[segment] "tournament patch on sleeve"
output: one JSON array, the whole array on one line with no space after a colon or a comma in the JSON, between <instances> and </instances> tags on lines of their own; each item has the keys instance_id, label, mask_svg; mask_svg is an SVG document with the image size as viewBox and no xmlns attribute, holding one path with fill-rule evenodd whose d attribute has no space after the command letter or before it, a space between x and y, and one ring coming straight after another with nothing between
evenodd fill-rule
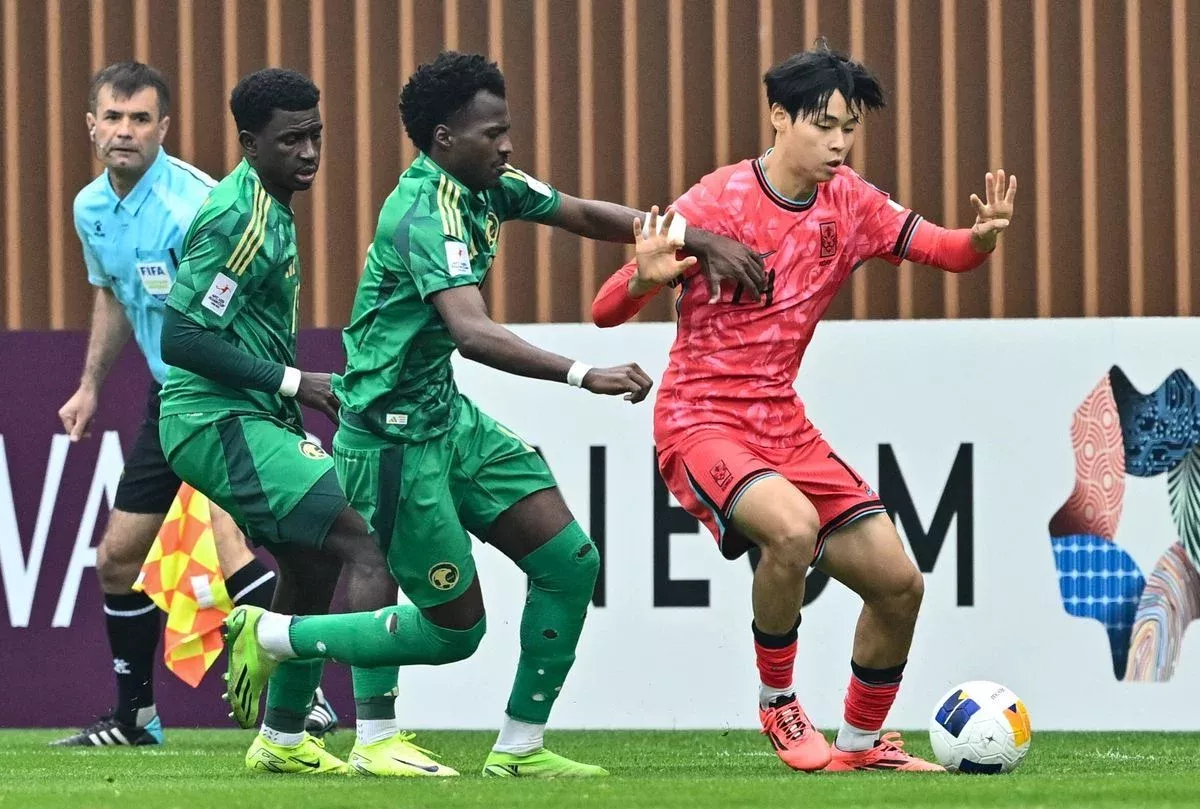
<instances>
[{"instance_id":1,"label":"tournament patch on sleeve","mask_svg":"<svg viewBox=\"0 0 1200 809\"><path fill-rule=\"evenodd\" d=\"M219 316L223 316L227 309L238 286L237 282L223 273L218 272L216 276L205 295L201 305Z\"/></svg>"},{"instance_id":2,"label":"tournament patch on sleeve","mask_svg":"<svg viewBox=\"0 0 1200 809\"><path fill-rule=\"evenodd\" d=\"M450 240L446 240L445 246L448 274L452 276L462 276L471 274L471 267L468 249L466 243Z\"/></svg>"}]
</instances>

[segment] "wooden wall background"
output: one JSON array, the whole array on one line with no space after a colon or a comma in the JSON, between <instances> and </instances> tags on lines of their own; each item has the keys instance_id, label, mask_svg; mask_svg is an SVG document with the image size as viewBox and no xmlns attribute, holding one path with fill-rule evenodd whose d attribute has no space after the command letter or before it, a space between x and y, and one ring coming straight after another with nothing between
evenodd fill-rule
<instances>
[{"instance_id":1,"label":"wooden wall background","mask_svg":"<svg viewBox=\"0 0 1200 809\"><path fill-rule=\"evenodd\" d=\"M298 201L306 275L305 305L309 325L343 325L378 207L413 151L399 129L396 101L404 76L443 47L485 51L505 69L514 121L514 163L572 193L622 201L643 208L666 201L716 165L756 154L769 143L760 76L768 66L823 35L871 64L890 92L890 107L868 120L851 160L858 170L931 219L953 227L971 222L969 192L981 189L984 170L1001 164L1020 179L1018 218L988 267L963 277L881 264L858 273L834 306L835 318L1187 315L1200 310L1200 293L1192 260L1200 238L1200 0L29 0L2 0L3 202L0 236L0 326L11 329L84 328L91 299L69 214L73 195L96 172L83 126L89 76L108 62L133 57L166 70L175 93L168 150L219 177L237 161L236 138L225 101L240 75L266 65L287 65L311 74L320 87L327 134L321 172L313 192ZM515 322L585 320L594 290L627 254L622 246L596 245L542 228L509 224L486 294L498 319ZM665 300L645 316L671 317Z\"/></svg>"}]
</instances>

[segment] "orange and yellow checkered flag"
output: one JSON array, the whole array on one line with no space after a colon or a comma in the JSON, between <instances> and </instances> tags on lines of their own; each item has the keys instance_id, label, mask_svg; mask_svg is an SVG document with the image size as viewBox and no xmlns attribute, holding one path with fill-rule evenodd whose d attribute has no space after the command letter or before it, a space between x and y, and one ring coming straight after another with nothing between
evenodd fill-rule
<instances>
[{"instance_id":1,"label":"orange and yellow checkered flag","mask_svg":"<svg viewBox=\"0 0 1200 809\"><path fill-rule=\"evenodd\" d=\"M168 615L164 640L164 662L170 670L194 688L198 685L223 648L220 632L221 622L234 609L219 566L208 499L186 483L181 486L133 587L144 592Z\"/></svg>"}]
</instances>

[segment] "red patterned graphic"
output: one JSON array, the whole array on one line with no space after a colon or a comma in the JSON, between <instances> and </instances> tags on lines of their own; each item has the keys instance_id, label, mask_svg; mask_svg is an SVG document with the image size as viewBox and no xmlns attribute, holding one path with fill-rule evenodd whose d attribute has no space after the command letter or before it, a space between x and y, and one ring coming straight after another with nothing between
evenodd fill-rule
<instances>
[{"instance_id":1,"label":"red patterned graphic","mask_svg":"<svg viewBox=\"0 0 1200 809\"><path fill-rule=\"evenodd\" d=\"M1120 517L1125 486L1125 457L1118 412L1107 374L1076 411L1072 421L1071 436L1076 468L1076 484L1068 500L1054 516L1050 523L1050 533L1055 537L1086 534L1113 540Z\"/></svg>"}]
</instances>

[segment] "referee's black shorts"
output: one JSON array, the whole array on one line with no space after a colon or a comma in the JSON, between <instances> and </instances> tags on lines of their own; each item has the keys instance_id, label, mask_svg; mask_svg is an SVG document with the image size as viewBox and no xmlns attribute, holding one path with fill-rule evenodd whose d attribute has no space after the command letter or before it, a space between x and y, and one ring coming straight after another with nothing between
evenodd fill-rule
<instances>
[{"instance_id":1,"label":"referee's black shorts","mask_svg":"<svg viewBox=\"0 0 1200 809\"><path fill-rule=\"evenodd\" d=\"M135 441L132 451L126 459L114 500L114 509L137 514L167 514L181 484L180 480L169 467L161 446L159 435L160 385L153 383L149 391L146 415Z\"/></svg>"}]
</instances>

